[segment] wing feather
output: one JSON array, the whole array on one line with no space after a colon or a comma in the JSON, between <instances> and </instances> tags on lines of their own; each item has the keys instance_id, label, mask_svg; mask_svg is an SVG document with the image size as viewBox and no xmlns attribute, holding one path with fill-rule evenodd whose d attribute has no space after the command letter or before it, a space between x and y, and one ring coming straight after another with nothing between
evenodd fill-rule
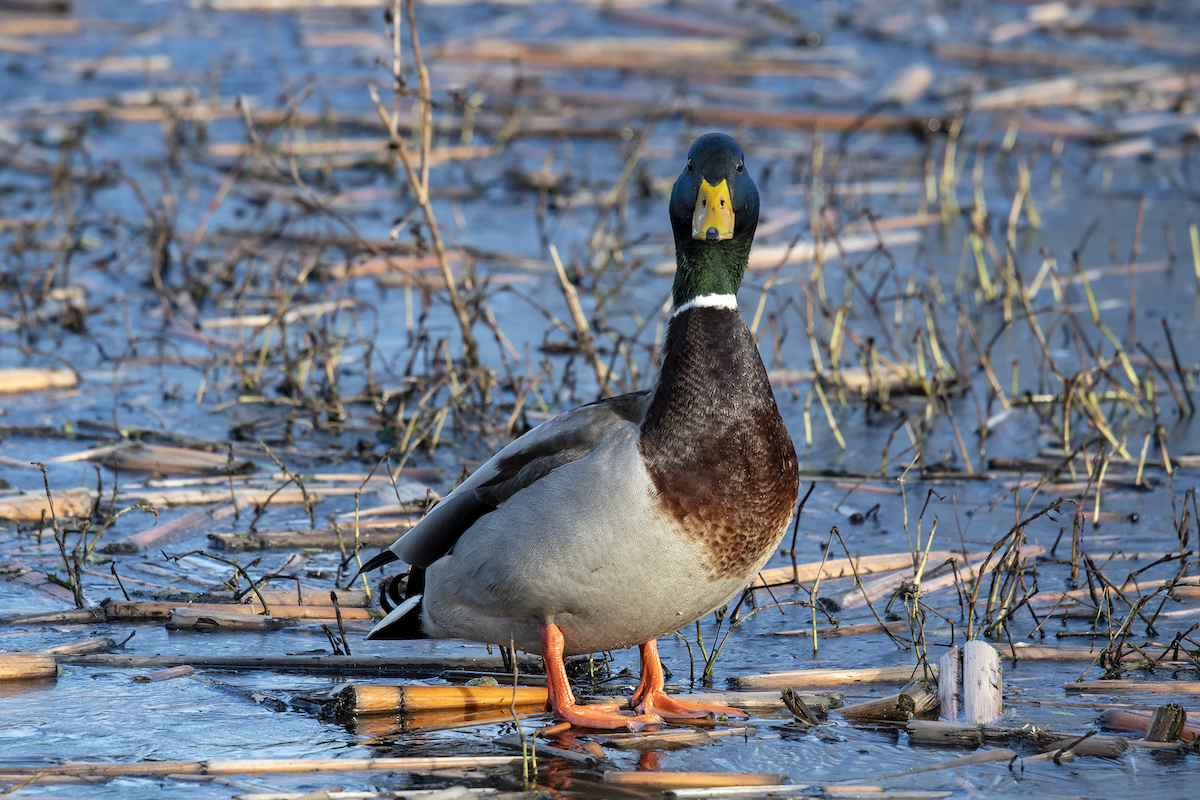
<instances>
[{"instance_id":1,"label":"wing feather","mask_svg":"<svg viewBox=\"0 0 1200 800\"><path fill-rule=\"evenodd\" d=\"M640 426L649 398L649 391L643 391L598 401L566 412L540 425L517 439L494 456L432 509L422 520L388 548L393 555L414 566L427 567L450 551L461 536L484 514L510 499L563 465L585 457L618 426L631 425Z\"/></svg>"}]
</instances>

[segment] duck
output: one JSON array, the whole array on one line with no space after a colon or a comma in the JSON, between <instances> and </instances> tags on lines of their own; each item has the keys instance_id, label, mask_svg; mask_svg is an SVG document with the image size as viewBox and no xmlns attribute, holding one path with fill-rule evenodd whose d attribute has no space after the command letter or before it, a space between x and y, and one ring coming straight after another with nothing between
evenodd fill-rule
<instances>
[{"instance_id":1,"label":"duck","mask_svg":"<svg viewBox=\"0 0 1200 800\"><path fill-rule=\"evenodd\" d=\"M669 697L655 640L691 624L724 605L747 586L774 553L788 527L798 497L799 469L793 442L780 415L760 352L736 302L759 217L759 194L736 139L711 132L694 140L669 199L669 215L676 247L676 269L658 376L652 389L606 398L569 410L533 428L508 444L440 501L416 525L362 567L365 572L399 561L410 565L404 598L368 633L367 640L449 638L500 644L543 656L547 675L549 709L557 719L583 728L639 730L671 719L719 715L748 716L739 710ZM567 678L563 657L634 647L640 648L641 676L628 713L613 705L577 705Z\"/></svg>"}]
</instances>

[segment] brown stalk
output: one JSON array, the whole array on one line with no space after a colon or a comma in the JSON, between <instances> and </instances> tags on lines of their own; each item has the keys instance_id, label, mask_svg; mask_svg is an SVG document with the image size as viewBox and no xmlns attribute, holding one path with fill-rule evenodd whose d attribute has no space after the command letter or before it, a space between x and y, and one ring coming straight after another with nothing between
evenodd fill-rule
<instances>
[{"instance_id":1,"label":"brown stalk","mask_svg":"<svg viewBox=\"0 0 1200 800\"><path fill-rule=\"evenodd\" d=\"M473 336L471 319L458 290L456 280L451 269L429 194L429 172L433 130L432 113L432 97L428 71L422 58L413 0L396 0L393 10L392 38L393 42L393 75L397 77L393 89L397 97L408 90L401 84L402 66L398 65L400 49L400 25L398 13L400 5L405 4L418 80L417 100L421 110L421 135L419 155L419 168L414 168L411 157L400 135L398 124L399 111L390 115L382 104L374 87L368 87L375 107L391 138L391 147L398 155L405 168L409 186L422 210L454 314L459 324L463 340L464 359L470 367L478 364L478 349Z\"/></svg>"},{"instance_id":2,"label":"brown stalk","mask_svg":"<svg viewBox=\"0 0 1200 800\"><path fill-rule=\"evenodd\" d=\"M894 634L888 627L873 605L858 574L853 557L850 553L835 524L831 529L831 536L837 537L849 561L854 577L855 585L861 591L866 602L873 615L883 630L893 642L904 649L908 649L908 644Z\"/></svg>"},{"instance_id":3,"label":"brown stalk","mask_svg":"<svg viewBox=\"0 0 1200 800\"><path fill-rule=\"evenodd\" d=\"M599 396L603 397L609 394L608 386L611 369L601 362L590 330L590 326L579 302L578 294L568 278L555 246L550 244L549 250L575 327L574 335L585 356L595 369L599 390Z\"/></svg>"},{"instance_id":4,"label":"brown stalk","mask_svg":"<svg viewBox=\"0 0 1200 800\"><path fill-rule=\"evenodd\" d=\"M330 591L330 599L335 611L337 625L343 650L346 656L352 655L347 639L341 610L339 605L336 591Z\"/></svg>"},{"instance_id":5,"label":"brown stalk","mask_svg":"<svg viewBox=\"0 0 1200 800\"><path fill-rule=\"evenodd\" d=\"M1195 405L1192 398L1191 389L1188 387L1186 373L1182 367L1177 353L1167 320L1164 316L1161 321L1164 332L1176 371L1179 377L1187 403L1189 407L1189 417L1195 416L1196 411Z\"/></svg>"}]
</instances>

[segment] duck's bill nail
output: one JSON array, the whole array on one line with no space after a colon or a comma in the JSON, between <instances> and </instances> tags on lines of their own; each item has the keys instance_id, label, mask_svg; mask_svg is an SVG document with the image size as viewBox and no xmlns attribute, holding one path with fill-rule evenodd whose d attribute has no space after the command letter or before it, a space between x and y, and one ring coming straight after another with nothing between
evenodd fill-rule
<instances>
[{"instance_id":1,"label":"duck's bill nail","mask_svg":"<svg viewBox=\"0 0 1200 800\"><path fill-rule=\"evenodd\" d=\"M705 179L701 181L693 216L692 235L694 239L712 242L725 240L733 238L734 223L735 219L727 181L723 179L714 186Z\"/></svg>"}]
</instances>

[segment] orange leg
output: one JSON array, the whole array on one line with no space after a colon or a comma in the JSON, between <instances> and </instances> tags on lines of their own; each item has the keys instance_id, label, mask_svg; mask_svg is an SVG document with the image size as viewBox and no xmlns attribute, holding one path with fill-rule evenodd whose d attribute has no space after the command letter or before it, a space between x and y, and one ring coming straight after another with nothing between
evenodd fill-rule
<instances>
[{"instance_id":1,"label":"orange leg","mask_svg":"<svg viewBox=\"0 0 1200 800\"><path fill-rule=\"evenodd\" d=\"M541 628L541 644L546 667L550 706L555 717L580 727L602 729L623 729L639 731L649 724L661 723L661 718L652 714L631 715L620 713L617 705L576 705L567 677L563 660L564 638L560 629L553 624Z\"/></svg>"},{"instance_id":2,"label":"orange leg","mask_svg":"<svg viewBox=\"0 0 1200 800\"><path fill-rule=\"evenodd\" d=\"M710 714L743 717L750 716L745 712L734 708L696 703L672 698L666 694L663 669L657 653L656 641L652 640L640 645L642 678L632 700L636 712L643 714L656 714L665 718L701 718Z\"/></svg>"}]
</instances>

